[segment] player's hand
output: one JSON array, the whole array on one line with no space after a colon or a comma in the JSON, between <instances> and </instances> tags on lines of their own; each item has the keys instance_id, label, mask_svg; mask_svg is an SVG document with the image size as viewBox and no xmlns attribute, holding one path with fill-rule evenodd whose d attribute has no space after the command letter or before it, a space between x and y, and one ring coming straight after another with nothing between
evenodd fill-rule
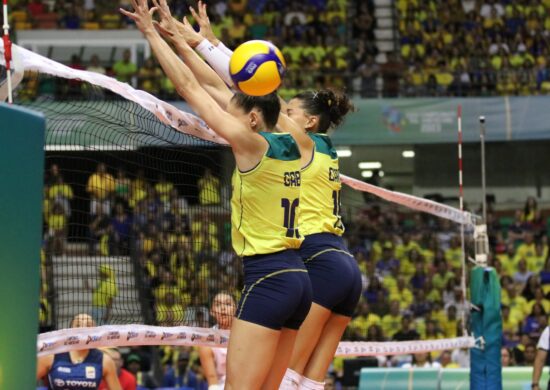
<instances>
[{"instance_id":1,"label":"player's hand","mask_svg":"<svg viewBox=\"0 0 550 390\"><path fill-rule=\"evenodd\" d=\"M143 34L151 33L152 32L156 32L155 28L153 24L153 20L152 15L156 12L157 8L155 7L149 9L148 5L147 0L131 0L134 11L133 13L124 9L120 8L119 11L124 15L135 21L136 25Z\"/></svg>"},{"instance_id":2,"label":"player's hand","mask_svg":"<svg viewBox=\"0 0 550 390\"><path fill-rule=\"evenodd\" d=\"M153 20L153 23L156 28L161 34L167 38L172 39L176 36L178 28L177 27L177 21L172 17L171 12L167 4L166 0L152 0L153 3L158 12L160 20L159 22Z\"/></svg>"},{"instance_id":3,"label":"player's hand","mask_svg":"<svg viewBox=\"0 0 550 390\"><path fill-rule=\"evenodd\" d=\"M200 29L199 32L201 36L207 39L216 47L220 42L213 32L207 12L207 8L206 3L202 1L198 1L198 14L193 7L190 7L190 11L192 15L199 25Z\"/></svg>"}]
</instances>

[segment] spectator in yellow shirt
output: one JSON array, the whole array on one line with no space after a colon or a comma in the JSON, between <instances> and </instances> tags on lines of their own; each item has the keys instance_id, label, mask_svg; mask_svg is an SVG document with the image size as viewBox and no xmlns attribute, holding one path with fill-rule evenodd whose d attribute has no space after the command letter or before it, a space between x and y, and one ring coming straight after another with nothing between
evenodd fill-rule
<instances>
[{"instance_id":1,"label":"spectator in yellow shirt","mask_svg":"<svg viewBox=\"0 0 550 390\"><path fill-rule=\"evenodd\" d=\"M67 219L62 206L60 203L56 202L51 207L50 214L49 212L47 221L48 231L48 240L51 253L52 253L58 256L62 255L64 252L67 234Z\"/></svg>"},{"instance_id":2,"label":"spectator in yellow shirt","mask_svg":"<svg viewBox=\"0 0 550 390\"><path fill-rule=\"evenodd\" d=\"M202 205L216 205L220 204L221 200L221 194L220 181L217 177L213 175L211 170L206 167L204 175L197 183L199 192L199 203Z\"/></svg>"},{"instance_id":3,"label":"spectator in yellow shirt","mask_svg":"<svg viewBox=\"0 0 550 390\"><path fill-rule=\"evenodd\" d=\"M55 177L55 183L50 186L48 192L48 198L53 202L57 202L63 207L64 213L67 217L71 217L71 209L70 202L73 198L73 191L70 185L64 182L63 176L59 175Z\"/></svg>"},{"instance_id":4,"label":"spectator in yellow shirt","mask_svg":"<svg viewBox=\"0 0 550 390\"><path fill-rule=\"evenodd\" d=\"M457 337L458 328L457 311L456 307L452 305L447 308L447 318L443 322L441 326L444 333L447 338L453 338Z\"/></svg>"},{"instance_id":5,"label":"spectator in yellow shirt","mask_svg":"<svg viewBox=\"0 0 550 390\"><path fill-rule=\"evenodd\" d=\"M185 309L183 305L178 300L176 295L173 291L169 291L164 294L164 298L159 301L162 302L158 304L156 308L156 317L157 325L162 326L176 326L184 324L184 317Z\"/></svg>"},{"instance_id":6,"label":"spectator in yellow shirt","mask_svg":"<svg viewBox=\"0 0 550 390\"><path fill-rule=\"evenodd\" d=\"M456 269L461 269L462 265L462 250L460 244L460 240L458 236L453 236L450 242L450 246L445 252L445 259L450 266L453 271Z\"/></svg>"},{"instance_id":7,"label":"spectator in yellow shirt","mask_svg":"<svg viewBox=\"0 0 550 390\"><path fill-rule=\"evenodd\" d=\"M91 203L90 204L90 211L93 216L98 213L98 205L101 204L103 212L110 216L111 208L111 197L115 190L115 181L112 175L107 172L106 164L102 163L99 163L96 172L89 177L86 189L90 196Z\"/></svg>"},{"instance_id":8,"label":"spectator in yellow shirt","mask_svg":"<svg viewBox=\"0 0 550 390\"><path fill-rule=\"evenodd\" d=\"M400 304L398 300L394 300L390 302L390 313L386 315L382 318L382 324L381 324L384 335L389 338L393 338L394 334L400 329L402 317L400 313Z\"/></svg>"},{"instance_id":9,"label":"spectator in yellow shirt","mask_svg":"<svg viewBox=\"0 0 550 390\"><path fill-rule=\"evenodd\" d=\"M534 236L532 232L526 232L524 235L524 242L517 247L516 254L518 257L527 260L536 256L536 245L534 241Z\"/></svg>"},{"instance_id":10,"label":"spectator in yellow shirt","mask_svg":"<svg viewBox=\"0 0 550 390\"><path fill-rule=\"evenodd\" d=\"M350 331L356 339L366 339L368 330L372 325L381 325L381 318L377 315L370 312L369 305L367 301L362 301L360 305L359 304L358 314L350 323L349 327Z\"/></svg>"},{"instance_id":11,"label":"spectator in yellow shirt","mask_svg":"<svg viewBox=\"0 0 550 390\"><path fill-rule=\"evenodd\" d=\"M116 279L115 271L112 266L105 264L100 264L98 268L99 279L95 288L90 288L88 279L84 279L84 285L85 289L92 290L92 317L97 325L107 324L109 321L114 300L118 294L118 289Z\"/></svg>"},{"instance_id":12,"label":"spectator in yellow shirt","mask_svg":"<svg viewBox=\"0 0 550 390\"><path fill-rule=\"evenodd\" d=\"M454 273L448 270L446 261L440 261L437 267L437 273L433 277L432 282L433 280L433 285L436 289L443 290L446 286L449 280L455 277Z\"/></svg>"},{"instance_id":13,"label":"spectator in yellow shirt","mask_svg":"<svg viewBox=\"0 0 550 390\"><path fill-rule=\"evenodd\" d=\"M169 201L171 191L174 189L174 184L168 181L163 173L160 173L158 177L159 181L155 184L154 188L157 195L161 202L166 203Z\"/></svg>"}]
</instances>

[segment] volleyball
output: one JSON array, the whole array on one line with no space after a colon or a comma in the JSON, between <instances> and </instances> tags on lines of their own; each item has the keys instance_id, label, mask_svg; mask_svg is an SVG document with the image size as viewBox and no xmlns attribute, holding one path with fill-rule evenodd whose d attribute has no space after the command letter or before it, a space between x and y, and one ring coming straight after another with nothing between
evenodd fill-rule
<instances>
[{"instance_id":1,"label":"volleyball","mask_svg":"<svg viewBox=\"0 0 550 390\"><path fill-rule=\"evenodd\" d=\"M281 84L286 68L286 64L282 54L278 48L270 42L259 40L253 40L241 44L234 52L230 60L230 74L236 88L247 95L256 96L261 96L266 95L276 90Z\"/></svg>"}]
</instances>

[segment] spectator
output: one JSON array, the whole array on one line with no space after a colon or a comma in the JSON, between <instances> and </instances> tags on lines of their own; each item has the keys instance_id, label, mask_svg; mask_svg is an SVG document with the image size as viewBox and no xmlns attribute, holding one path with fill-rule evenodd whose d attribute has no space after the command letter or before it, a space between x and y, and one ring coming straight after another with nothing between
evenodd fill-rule
<instances>
[{"instance_id":1,"label":"spectator","mask_svg":"<svg viewBox=\"0 0 550 390\"><path fill-rule=\"evenodd\" d=\"M437 361L433 362L430 353L426 352L418 353L412 355L412 363L406 363L401 367L404 368L437 368L435 369L441 368L441 364Z\"/></svg>"},{"instance_id":2,"label":"spectator","mask_svg":"<svg viewBox=\"0 0 550 390\"><path fill-rule=\"evenodd\" d=\"M90 287L88 279L84 279L84 288L88 290L92 290L92 317L97 325L103 325L109 323L112 308L114 300L118 294L118 289L116 279L115 271L112 266L105 264L100 264L98 268L99 279L94 289Z\"/></svg>"},{"instance_id":3,"label":"spectator","mask_svg":"<svg viewBox=\"0 0 550 390\"><path fill-rule=\"evenodd\" d=\"M157 383L150 374L142 371L141 368L141 362L142 360L140 356L136 354L131 354L127 357L126 362L128 371L135 377L138 386L141 386L147 388L154 388L158 387Z\"/></svg>"},{"instance_id":4,"label":"spectator","mask_svg":"<svg viewBox=\"0 0 550 390\"><path fill-rule=\"evenodd\" d=\"M47 11L46 6L43 2L42 0L31 0L28 5L27 8L28 12L31 17L35 17L46 13Z\"/></svg>"},{"instance_id":5,"label":"spectator","mask_svg":"<svg viewBox=\"0 0 550 390\"><path fill-rule=\"evenodd\" d=\"M128 48L123 52L123 56L122 60L116 62L113 66L114 75L119 81L130 84L132 82L132 78L137 75L137 65L131 61L131 52Z\"/></svg>"},{"instance_id":6,"label":"spectator","mask_svg":"<svg viewBox=\"0 0 550 390\"><path fill-rule=\"evenodd\" d=\"M137 74L138 84L138 88L157 96L159 95L161 86L161 81L163 74L161 69L157 65L153 57L149 57L138 71Z\"/></svg>"},{"instance_id":7,"label":"spectator","mask_svg":"<svg viewBox=\"0 0 550 390\"><path fill-rule=\"evenodd\" d=\"M403 66L401 62L394 53L388 53L386 63L382 65L380 70L383 80L383 97L396 97L399 95L400 81L402 77L403 70Z\"/></svg>"},{"instance_id":8,"label":"spectator","mask_svg":"<svg viewBox=\"0 0 550 390\"><path fill-rule=\"evenodd\" d=\"M401 327L393 336L393 340L398 341L403 341L416 340L420 339L419 333L415 330L411 328L411 324L412 318L409 316L403 316L401 322Z\"/></svg>"},{"instance_id":9,"label":"spectator","mask_svg":"<svg viewBox=\"0 0 550 390\"><path fill-rule=\"evenodd\" d=\"M90 63L88 67L85 69L88 71L97 73L102 74L106 74L106 69L101 65L98 54L93 54L90 59Z\"/></svg>"},{"instance_id":10,"label":"spectator","mask_svg":"<svg viewBox=\"0 0 550 390\"><path fill-rule=\"evenodd\" d=\"M512 364L512 355L509 349L502 347L501 350L501 364L503 368L508 367L510 367Z\"/></svg>"},{"instance_id":11,"label":"spectator","mask_svg":"<svg viewBox=\"0 0 550 390\"><path fill-rule=\"evenodd\" d=\"M48 246L49 247L48 252L58 256L64 255L66 242L67 234L67 217L65 214L62 204L55 202L52 206L47 219L48 232L47 236Z\"/></svg>"},{"instance_id":12,"label":"spectator","mask_svg":"<svg viewBox=\"0 0 550 390\"><path fill-rule=\"evenodd\" d=\"M383 332L386 336L392 338L399 330L401 325L402 319L400 312L400 304L398 300L394 300L390 302L390 313L386 315L382 318L382 324L381 324Z\"/></svg>"},{"instance_id":13,"label":"spectator","mask_svg":"<svg viewBox=\"0 0 550 390\"><path fill-rule=\"evenodd\" d=\"M220 204L221 200L220 185L220 179L213 175L211 170L206 167L204 175L201 179L199 179L197 184L199 193L199 201L200 205L215 205Z\"/></svg>"},{"instance_id":14,"label":"spectator","mask_svg":"<svg viewBox=\"0 0 550 390\"><path fill-rule=\"evenodd\" d=\"M97 171L89 177L86 190L90 195L90 213L94 215L98 214L98 209L100 205L102 210L107 216L111 211L111 198L115 189L115 181L112 175L107 172L106 164L100 162L97 167Z\"/></svg>"},{"instance_id":15,"label":"spectator","mask_svg":"<svg viewBox=\"0 0 550 390\"><path fill-rule=\"evenodd\" d=\"M74 194L73 193L72 187L64 182L63 176L57 174L55 183L49 187L48 197L52 203L57 203L61 205L63 209L63 212L68 219L71 215L71 207L70 202L73 198Z\"/></svg>"},{"instance_id":16,"label":"spectator","mask_svg":"<svg viewBox=\"0 0 550 390\"><path fill-rule=\"evenodd\" d=\"M90 239L89 244L89 253L93 255L100 253L103 255L108 255L109 236L112 231L110 223L110 219L107 214L103 210L103 206L99 203L96 209L97 213L92 216L93 219L89 226Z\"/></svg>"},{"instance_id":17,"label":"spectator","mask_svg":"<svg viewBox=\"0 0 550 390\"><path fill-rule=\"evenodd\" d=\"M175 367L171 365L167 368L162 381L161 386L166 387L183 387L183 386L194 389L199 389L200 380L190 364L190 354L186 351L184 351L179 354Z\"/></svg>"},{"instance_id":18,"label":"spectator","mask_svg":"<svg viewBox=\"0 0 550 390\"><path fill-rule=\"evenodd\" d=\"M358 311L358 315L354 317L349 326L350 330L355 338L359 340L366 339L368 329L373 325L380 325L382 319L377 315L371 312L370 311L368 302L363 300L359 305Z\"/></svg>"},{"instance_id":19,"label":"spectator","mask_svg":"<svg viewBox=\"0 0 550 390\"><path fill-rule=\"evenodd\" d=\"M124 364L124 360L121 354L117 348L109 348L104 350L113 360L115 363L117 371L117 376L122 390L137 390L137 383L136 379L130 372L123 368ZM104 380L100 384L99 390L108 390L107 386Z\"/></svg>"}]
</instances>

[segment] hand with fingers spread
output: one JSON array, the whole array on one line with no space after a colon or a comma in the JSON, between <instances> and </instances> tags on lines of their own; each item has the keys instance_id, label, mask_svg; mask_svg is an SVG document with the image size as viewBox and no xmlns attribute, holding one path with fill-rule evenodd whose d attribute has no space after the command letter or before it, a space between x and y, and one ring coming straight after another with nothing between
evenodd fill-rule
<instances>
[{"instance_id":1,"label":"hand with fingers spread","mask_svg":"<svg viewBox=\"0 0 550 390\"><path fill-rule=\"evenodd\" d=\"M216 47L220 42L213 32L207 12L207 7L205 1L198 1L198 14L193 7L190 7L190 11L192 15L199 25L200 28L199 33L201 36L207 39Z\"/></svg>"},{"instance_id":2,"label":"hand with fingers spread","mask_svg":"<svg viewBox=\"0 0 550 390\"><path fill-rule=\"evenodd\" d=\"M121 8L119 10L121 13L135 21L136 25L143 34L146 35L152 33L156 33L152 17L156 10L156 7L149 9L147 0L131 0L134 11L133 13Z\"/></svg>"},{"instance_id":3,"label":"hand with fingers spread","mask_svg":"<svg viewBox=\"0 0 550 390\"><path fill-rule=\"evenodd\" d=\"M182 38L187 44L193 48L197 46L204 38L198 33L194 29L188 21L186 17L183 18L183 23L178 21L172 17L170 10L167 4L166 0L153 0L154 6L158 9L158 13L160 17L160 22L154 22L155 26L160 33L166 38L171 40L174 42Z\"/></svg>"}]
</instances>

